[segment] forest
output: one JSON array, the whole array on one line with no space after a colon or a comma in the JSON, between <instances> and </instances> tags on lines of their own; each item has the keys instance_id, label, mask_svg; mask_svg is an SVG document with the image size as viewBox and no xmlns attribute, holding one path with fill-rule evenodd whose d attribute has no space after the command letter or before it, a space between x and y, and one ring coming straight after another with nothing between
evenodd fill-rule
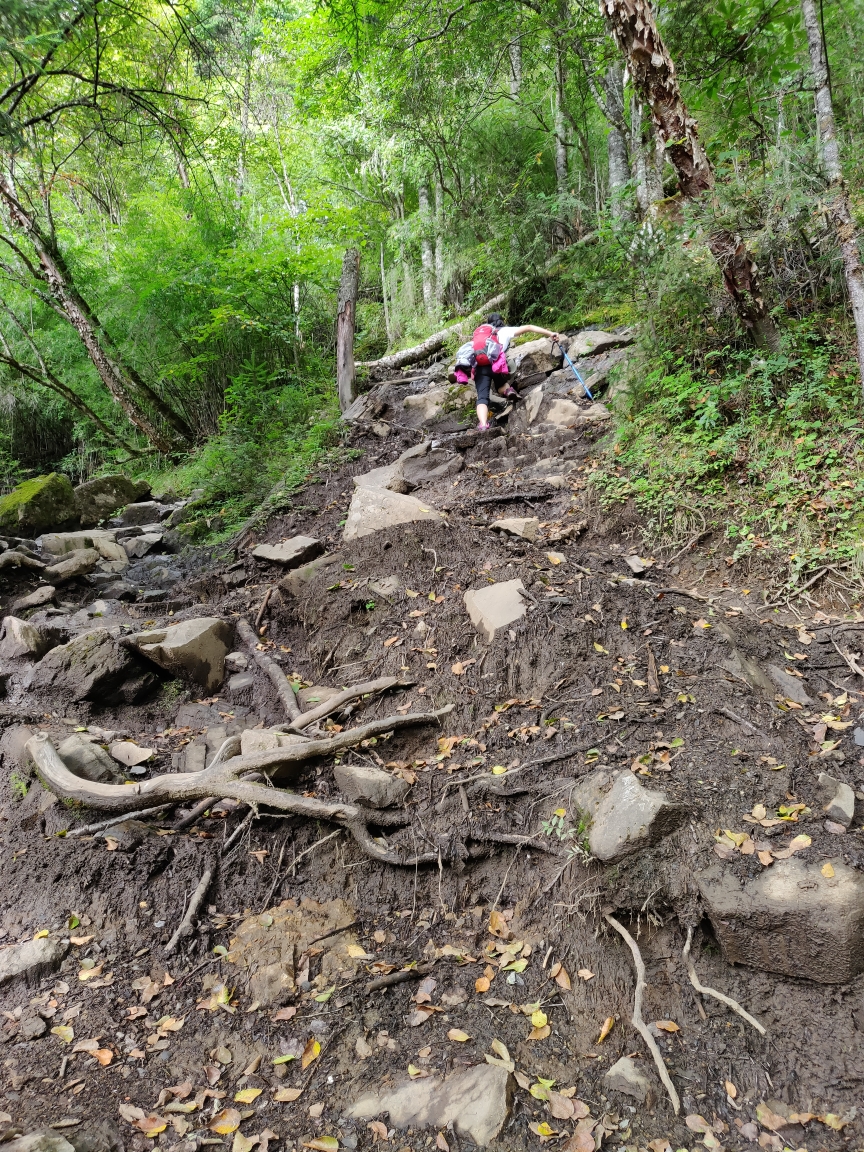
<instances>
[{"instance_id":1,"label":"forest","mask_svg":"<svg viewBox=\"0 0 864 1152\"><path fill-rule=\"evenodd\" d=\"M355 356L360 363L411 345L508 289L508 320L559 329L633 325L640 349L593 482L601 502L635 499L654 540L683 539L711 513L726 523L740 554L766 547L796 573L827 553L859 565L861 363L864 359L864 283L859 265L856 214L860 213L862 22L855 0L727 0L711 5L675 0L653 10L641 0L609 0L602 6L523 0L503 9L485 0L450 5L336 0L331 3L11 0L2 10L0 333L0 445L3 489L56 468L79 481L120 468L182 493L203 489L213 538L242 522L280 479L298 484L312 467L330 467L345 451L334 384L336 294L345 250L361 254Z\"/></svg>"}]
</instances>

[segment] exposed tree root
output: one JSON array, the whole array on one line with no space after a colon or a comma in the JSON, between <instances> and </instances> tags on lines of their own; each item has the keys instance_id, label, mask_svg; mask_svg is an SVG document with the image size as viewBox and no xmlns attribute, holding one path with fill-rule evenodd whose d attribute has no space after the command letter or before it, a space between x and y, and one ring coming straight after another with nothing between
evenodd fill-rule
<instances>
[{"instance_id":1,"label":"exposed tree root","mask_svg":"<svg viewBox=\"0 0 864 1152\"><path fill-rule=\"evenodd\" d=\"M603 912L604 918L623 938L630 949L636 970L636 986L634 999L632 1023L639 1032L650 1050L659 1074L670 1098L676 1116L680 1111L680 1100L655 1040L642 1019L641 1010L643 993L646 986L646 977L645 968L640 949L630 934L619 921L608 912Z\"/></svg>"},{"instance_id":2,"label":"exposed tree root","mask_svg":"<svg viewBox=\"0 0 864 1152\"><path fill-rule=\"evenodd\" d=\"M165 955L170 955L182 939L193 934L193 921L207 893L213 877L213 868L206 868L190 900L185 914L180 924L165 948Z\"/></svg>"},{"instance_id":3,"label":"exposed tree root","mask_svg":"<svg viewBox=\"0 0 864 1152\"><path fill-rule=\"evenodd\" d=\"M290 720L296 720L301 714L296 694L279 665L257 647L259 639L252 627L246 620L239 618L236 623L237 632L250 654L259 666L268 676L276 689L280 699Z\"/></svg>"},{"instance_id":4,"label":"exposed tree root","mask_svg":"<svg viewBox=\"0 0 864 1152\"><path fill-rule=\"evenodd\" d=\"M375 680L368 681L355 685L324 702L315 708L299 715L290 724L282 726L286 732L299 732L321 719L337 711L347 703L365 695L383 691L396 685L409 686L397 676L386 676Z\"/></svg>"},{"instance_id":5,"label":"exposed tree root","mask_svg":"<svg viewBox=\"0 0 864 1152\"><path fill-rule=\"evenodd\" d=\"M766 1035L766 1028L753 1017L736 1001L723 993L701 984L696 974L691 951L693 929L690 925L687 932L687 939L682 953L691 983L695 990L701 994L709 996L725 1004L749 1023L762 1035Z\"/></svg>"},{"instance_id":6,"label":"exposed tree root","mask_svg":"<svg viewBox=\"0 0 864 1152\"><path fill-rule=\"evenodd\" d=\"M66 838L76 838L82 836L87 836L105 829L119 823L132 813L124 812L108 819L70 830L66 832ZM155 815L174 805L167 803L134 812L138 818Z\"/></svg>"},{"instance_id":7,"label":"exposed tree root","mask_svg":"<svg viewBox=\"0 0 864 1152\"><path fill-rule=\"evenodd\" d=\"M746 719L740 716L728 707L716 705L711 709L715 712L722 715L743 727L745 729L756 735L766 735L763 730Z\"/></svg>"}]
</instances>

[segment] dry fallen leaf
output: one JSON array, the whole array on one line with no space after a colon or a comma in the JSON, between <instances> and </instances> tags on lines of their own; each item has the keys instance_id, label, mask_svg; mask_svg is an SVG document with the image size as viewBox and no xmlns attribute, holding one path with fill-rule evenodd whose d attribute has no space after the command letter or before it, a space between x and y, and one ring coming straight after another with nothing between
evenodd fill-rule
<instances>
[{"instance_id":1,"label":"dry fallen leaf","mask_svg":"<svg viewBox=\"0 0 864 1152\"><path fill-rule=\"evenodd\" d=\"M323 1113L325 1106L323 1102L319 1102L312 1105L308 1108L308 1113L311 1119L319 1119Z\"/></svg>"},{"instance_id":2,"label":"dry fallen leaf","mask_svg":"<svg viewBox=\"0 0 864 1152\"><path fill-rule=\"evenodd\" d=\"M733 1082L726 1080L724 1084L727 1094L730 1098L734 1100L737 1096L737 1089Z\"/></svg>"},{"instance_id":3,"label":"dry fallen leaf","mask_svg":"<svg viewBox=\"0 0 864 1152\"><path fill-rule=\"evenodd\" d=\"M386 1124L380 1121L371 1121L367 1123L367 1128L371 1131L374 1142L381 1140L387 1141L388 1137L388 1129Z\"/></svg>"},{"instance_id":4,"label":"dry fallen leaf","mask_svg":"<svg viewBox=\"0 0 864 1152\"><path fill-rule=\"evenodd\" d=\"M150 759L155 754L155 749L141 747L130 741L117 741L110 746L110 755L117 761L127 767L134 767Z\"/></svg>"},{"instance_id":5,"label":"dry fallen leaf","mask_svg":"<svg viewBox=\"0 0 864 1152\"><path fill-rule=\"evenodd\" d=\"M56 1035L64 1044L70 1043L74 1038L74 1031L72 1027L59 1025L54 1027L50 1030L52 1034Z\"/></svg>"},{"instance_id":6,"label":"dry fallen leaf","mask_svg":"<svg viewBox=\"0 0 864 1152\"><path fill-rule=\"evenodd\" d=\"M167 1129L167 1122L163 1119L155 1115L141 1117L134 1122L134 1126L144 1133L147 1137L154 1138Z\"/></svg>"},{"instance_id":7,"label":"dry fallen leaf","mask_svg":"<svg viewBox=\"0 0 864 1152\"><path fill-rule=\"evenodd\" d=\"M436 1148L441 1152L450 1152L450 1147L443 1133L444 1132L439 1132L436 1137Z\"/></svg>"},{"instance_id":8,"label":"dry fallen leaf","mask_svg":"<svg viewBox=\"0 0 864 1152\"><path fill-rule=\"evenodd\" d=\"M246 1104L253 1103L264 1089L256 1088L247 1088L241 1090L236 1093L234 1098L235 1102L246 1103Z\"/></svg>"},{"instance_id":9,"label":"dry fallen leaf","mask_svg":"<svg viewBox=\"0 0 864 1152\"><path fill-rule=\"evenodd\" d=\"M654 1022L655 1026L659 1029L670 1033L674 1033L680 1031L679 1025L670 1020L659 1020Z\"/></svg>"},{"instance_id":10,"label":"dry fallen leaf","mask_svg":"<svg viewBox=\"0 0 864 1152\"><path fill-rule=\"evenodd\" d=\"M275 1022L283 1022L291 1019L296 1015L298 1008L295 1006L279 1009L271 1019Z\"/></svg>"},{"instance_id":11,"label":"dry fallen leaf","mask_svg":"<svg viewBox=\"0 0 864 1152\"><path fill-rule=\"evenodd\" d=\"M789 1126L789 1120L785 1117L774 1112L766 1103L762 1102L757 1105L756 1112L757 1119L760 1124L771 1131L778 1131L783 1128Z\"/></svg>"},{"instance_id":12,"label":"dry fallen leaf","mask_svg":"<svg viewBox=\"0 0 864 1152\"><path fill-rule=\"evenodd\" d=\"M303 1089L299 1088L287 1087L289 1088L281 1088L276 1091L273 1098L275 1102L292 1102L298 1099L302 1093Z\"/></svg>"},{"instance_id":13,"label":"dry fallen leaf","mask_svg":"<svg viewBox=\"0 0 864 1152\"><path fill-rule=\"evenodd\" d=\"M339 1141L334 1137L328 1136L324 1136L312 1140L303 1144L303 1147L320 1152L338 1152L339 1148Z\"/></svg>"},{"instance_id":14,"label":"dry fallen leaf","mask_svg":"<svg viewBox=\"0 0 864 1152\"><path fill-rule=\"evenodd\" d=\"M615 1021L614 1017L609 1016L604 1022L597 1040L596 1043L599 1044L603 1042L609 1034L614 1026Z\"/></svg>"},{"instance_id":15,"label":"dry fallen leaf","mask_svg":"<svg viewBox=\"0 0 864 1152\"><path fill-rule=\"evenodd\" d=\"M569 975L563 965L559 965L559 970L554 975L555 982L564 990L570 990L572 986Z\"/></svg>"},{"instance_id":16,"label":"dry fallen leaf","mask_svg":"<svg viewBox=\"0 0 864 1152\"><path fill-rule=\"evenodd\" d=\"M586 968L580 968L577 973L578 976L585 981L587 981L594 978L594 973Z\"/></svg>"},{"instance_id":17,"label":"dry fallen leaf","mask_svg":"<svg viewBox=\"0 0 864 1152\"><path fill-rule=\"evenodd\" d=\"M470 1035L459 1029L453 1028L448 1031L447 1035L450 1040L462 1043L471 1039Z\"/></svg>"},{"instance_id":18,"label":"dry fallen leaf","mask_svg":"<svg viewBox=\"0 0 864 1152\"><path fill-rule=\"evenodd\" d=\"M833 866L830 862L826 862L821 869L821 874L826 878L830 878L834 877L835 873Z\"/></svg>"},{"instance_id":19,"label":"dry fallen leaf","mask_svg":"<svg viewBox=\"0 0 864 1152\"><path fill-rule=\"evenodd\" d=\"M215 1115L209 1125L209 1129L217 1135L228 1135L237 1130L241 1121L241 1115L238 1109L227 1107Z\"/></svg>"},{"instance_id":20,"label":"dry fallen leaf","mask_svg":"<svg viewBox=\"0 0 864 1152\"><path fill-rule=\"evenodd\" d=\"M494 909L490 915L488 930L494 936L506 940L510 938L511 934L508 924L501 912Z\"/></svg>"},{"instance_id":21,"label":"dry fallen leaf","mask_svg":"<svg viewBox=\"0 0 864 1152\"><path fill-rule=\"evenodd\" d=\"M304 1049L301 1059L301 1067L304 1071L320 1055L321 1049L320 1042L311 1035Z\"/></svg>"},{"instance_id":22,"label":"dry fallen leaf","mask_svg":"<svg viewBox=\"0 0 864 1152\"><path fill-rule=\"evenodd\" d=\"M709 1133L713 1131L712 1126L700 1114L690 1114L685 1119L685 1123L690 1130L699 1133Z\"/></svg>"},{"instance_id":23,"label":"dry fallen leaf","mask_svg":"<svg viewBox=\"0 0 864 1152\"><path fill-rule=\"evenodd\" d=\"M238 1130L235 1132L231 1152L250 1152L255 1145L259 1143L259 1139L257 1136L247 1137Z\"/></svg>"}]
</instances>

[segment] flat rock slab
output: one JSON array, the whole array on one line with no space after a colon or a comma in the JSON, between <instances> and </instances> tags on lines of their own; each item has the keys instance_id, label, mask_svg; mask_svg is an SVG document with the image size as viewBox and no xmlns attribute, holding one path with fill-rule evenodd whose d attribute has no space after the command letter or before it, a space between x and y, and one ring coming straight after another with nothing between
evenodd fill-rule
<instances>
[{"instance_id":1,"label":"flat rock slab","mask_svg":"<svg viewBox=\"0 0 864 1152\"><path fill-rule=\"evenodd\" d=\"M264 560L281 564L291 568L296 568L314 559L324 551L323 547L318 540L299 535L278 544L260 544L252 551L252 555L255 559Z\"/></svg>"},{"instance_id":2,"label":"flat rock slab","mask_svg":"<svg viewBox=\"0 0 864 1152\"><path fill-rule=\"evenodd\" d=\"M297 991L295 980L295 956L299 958L312 941L320 940L324 952L320 959L321 972L326 984L341 983L355 976L360 961L348 953L349 946L356 943L356 936L349 930L337 932L356 921L356 909L340 898L324 904L305 898L299 903L289 900L265 913L251 916L241 923L225 959L236 967L251 999L266 1007L282 1004Z\"/></svg>"},{"instance_id":3,"label":"flat rock slab","mask_svg":"<svg viewBox=\"0 0 864 1152\"><path fill-rule=\"evenodd\" d=\"M432 1077L405 1082L380 1092L370 1092L360 1097L346 1114L351 1118L368 1120L388 1112L390 1124L397 1128L420 1128L445 1129L451 1124L458 1135L469 1139L483 1148L499 1135L510 1114L513 1092L513 1078L505 1068L482 1064L457 1072L442 1081Z\"/></svg>"},{"instance_id":4,"label":"flat rock slab","mask_svg":"<svg viewBox=\"0 0 864 1152\"><path fill-rule=\"evenodd\" d=\"M631 772L620 772L603 798L597 805L589 835L589 845L592 855L605 863L615 862L657 842L678 828L690 814L686 806L670 802L664 792L644 787Z\"/></svg>"},{"instance_id":5,"label":"flat rock slab","mask_svg":"<svg viewBox=\"0 0 864 1152\"><path fill-rule=\"evenodd\" d=\"M348 541L372 534L377 531L402 524L443 519L439 513L417 498L381 489L358 488L352 498L343 533L344 540Z\"/></svg>"},{"instance_id":6,"label":"flat rock slab","mask_svg":"<svg viewBox=\"0 0 864 1152\"><path fill-rule=\"evenodd\" d=\"M536 538L539 527L539 519L535 517L528 518L505 518L497 520L492 524L490 528L533 542Z\"/></svg>"},{"instance_id":7,"label":"flat rock slab","mask_svg":"<svg viewBox=\"0 0 864 1152\"><path fill-rule=\"evenodd\" d=\"M810 706L813 702L807 692L803 681L792 675L776 665L768 664L765 670L784 697L804 706Z\"/></svg>"},{"instance_id":8,"label":"flat rock slab","mask_svg":"<svg viewBox=\"0 0 864 1152\"><path fill-rule=\"evenodd\" d=\"M44 937L0 949L0 986L22 975L29 980L57 967L65 956L69 948L69 942Z\"/></svg>"},{"instance_id":9,"label":"flat rock slab","mask_svg":"<svg viewBox=\"0 0 864 1152\"><path fill-rule=\"evenodd\" d=\"M224 662L233 638L231 626L219 618L203 617L185 621L167 628L137 634L129 639L142 654L162 668L174 674L187 676L210 691L217 689L224 677Z\"/></svg>"},{"instance_id":10,"label":"flat rock slab","mask_svg":"<svg viewBox=\"0 0 864 1152\"><path fill-rule=\"evenodd\" d=\"M401 804L410 789L410 785L405 781L371 765L346 764L337 764L334 770L335 780L343 796L348 800L372 808L384 808Z\"/></svg>"},{"instance_id":11,"label":"flat rock slab","mask_svg":"<svg viewBox=\"0 0 864 1152\"><path fill-rule=\"evenodd\" d=\"M606 1088L628 1095L643 1103L652 1099L653 1095L653 1090L651 1081L631 1058L623 1056L605 1073L603 1080Z\"/></svg>"},{"instance_id":12,"label":"flat rock slab","mask_svg":"<svg viewBox=\"0 0 864 1152\"><path fill-rule=\"evenodd\" d=\"M822 875L823 860L809 862L798 856L785 860L777 860L754 877L743 880L719 863L710 867L696 877L710 919L726 960L799 979L804 978L823 983L845 983L864 971L864 875L838 858L831 860L834 876Z\"/></svg>"},{"instance_id":13,"label":"flat rock slab","mask_svg":"<svg viewBox=\"0 0 864 1152\"><path fill-rule=\"evenodd\" d=\"M56 594L56 588L50 585L46 585L37 589L12 603L12 613L23 611L42 606L53 601Z\"/></svg>"},{"instance_id":14,"label":"flat rock slab","mask_svg":"<svg viewBox=\"0 0 864 1152\"><path fill-rule=\"evenodd\" d=\"M513 580L499 583L483 588L466 592L463 599L470 618L476 629L490 644L498 631L526 615L526 607L521 595L525 587L519 578Z\"/></svg>"},{"instance_id":15,"label":"flat rock slab","mask_svg":"<svg viewBox=\"0 0 864 1152\"><path fill-rule=\"evenodd\" d=\"M818 780L818 786L823 807L828 819L847 828L851 825L855 812L855 794L851 786L832 777L826 773L820 773Z\"/></svg>"},{"instance_id":16,"label":"flat rock slab","mask_svg":"<svg viewBox=\"0 0 864 1152\"><path fill-rule=\"evenodd\" d=\"M568 345L568 355L572 361L581 356L593 355L610 348L623 346L632 343L634 337L628 333L617 334L599 331L584 331L571 338Z\"/></svg>"},{"instance_id":17,"label":"flat rock slab","mask_svg":"<svg viewBox=\"0 0 864 1152\"><path fill-rule=\"evenodd\" d=\"M438 448L432 450L420 457L400 461L403 478L411 488L458 474L464 467L464 461L461 455Z\"/></svg>"},{"instance_id":18,"label":"flat rock slab","mask_svg":"<svg viewBox=\"0 0 864 1152\"><path fill-rule=\"evenodd\" d=\"M391 464L379 467L362 474L353 476L354 488L384 489L404 494L410 493L410 489L402 474L402 463L400 459Z\"/></svg>"}]
</instances>

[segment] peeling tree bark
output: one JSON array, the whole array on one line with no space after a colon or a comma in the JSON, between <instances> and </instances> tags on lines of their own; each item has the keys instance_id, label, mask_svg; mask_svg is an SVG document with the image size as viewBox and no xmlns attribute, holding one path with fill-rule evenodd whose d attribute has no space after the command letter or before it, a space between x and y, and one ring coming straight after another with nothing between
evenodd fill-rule
<instances>
[{"instance_id":1,"label":"peeling tree bark","mask_svg":"<svg viewBox=\"0 0 864 1152\"><path fill-rule=\"evenodd\" d=\"M624 190L631 177L630 163L628 159L624 115L624 87L623 70L620 62L616 61L607 70L603 80L607 106L611 114L609 118L610 123L607 141L609 188L612 215L614 219L627 220L632 215L625 200Z\"/></svg>"},{"instance_id":2,"label":"peeling tree bark","mask_svg":"<svg viewBox=\"0 0 864 1152\"><path fill-rule=\"evenodd\" d=\"M833 220L843 260L845 277L856 330L858 363L864 390L864 273L861 266L857 228L851 212L847 187L843 178L829 79L827 56L819 19L814 0L801 0L802 15L806 31L815 90L814 99L822 165L828 185L828 210Z\"/></svg>"},{"instance_id":3,"label":"peeling tree bark","mask_svg":"<svg viewBox=\"0 0 864 1152\"><path fill-rule=\"evenodd\" d=\"M349 407L356 397L355 377L354 344L356 313L356 303L359 290L360 255L358 249L347 249L344 255L338 297L336 336L337 374L337 385L340 408L343 412Z\"/></svg>"},{"instance_id":4,"label":"peeling tree bark","mask_svg":"<svg viewBox=\"0 0 864 1152\"><path fill-rule=\"evenodd\" d=\"M697 124L684 103L675 73L674 64L660 35L649 0L600 0L600 10L628 64L635 90L651 110L652 119L664 143L666 154L676 171L682 195L688 199L696 199L712 189L715 183L713 171L699 139ZM744 325L751 331L756 342L776 351L779 346L779 335L765 303L756 261L739 236L724 228L717 228L708 235L708 246L723 275L724 284Z\"/></svg>"}]
</instances>

